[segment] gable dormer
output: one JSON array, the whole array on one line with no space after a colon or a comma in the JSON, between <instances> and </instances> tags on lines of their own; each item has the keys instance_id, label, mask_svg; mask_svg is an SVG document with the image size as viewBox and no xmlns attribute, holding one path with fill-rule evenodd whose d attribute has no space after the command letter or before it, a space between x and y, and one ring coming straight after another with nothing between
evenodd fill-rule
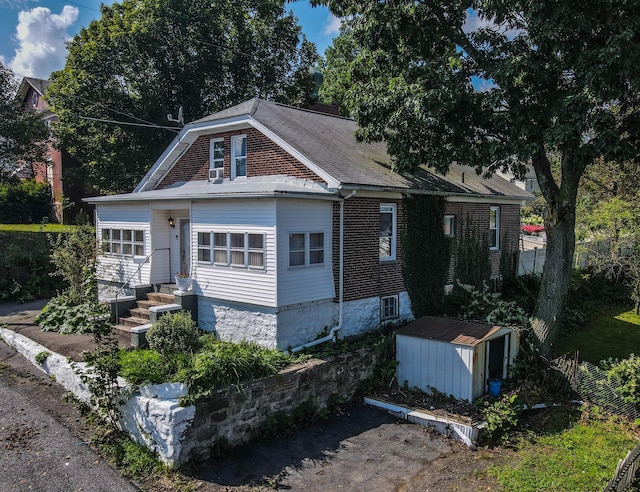
<instances>
[{"instance_id":1,"label":"gable dormer","mask_svg":"<svg viewBox=\"0 0 640 492\"><path fill-rule=\"evenodd\" d=\"M220 132L199 136L161 180L156 189L163 189L180 182L209 180L213 182L223 180L239 180L248 177L283 175L324 183L325 180L256 128L251 127L225 132ZM210 172L216 169L222 171Z\"/></svg>"}]
</instances>

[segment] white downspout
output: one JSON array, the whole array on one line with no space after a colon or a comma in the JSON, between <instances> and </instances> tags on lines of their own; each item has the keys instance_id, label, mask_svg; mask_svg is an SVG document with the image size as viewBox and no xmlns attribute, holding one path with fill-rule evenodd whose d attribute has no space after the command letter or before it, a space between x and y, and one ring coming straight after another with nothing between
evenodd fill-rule
<instances>
[{"instance_id":1,"label":"white downspout","mask_svg":"<svg viewBox=\"0 0 640 492\"><path fill-rule=\"evenodd\" d=\"M342 328L343 318L343 304L344 282L343 276L344 266L344 201L352 197L356 194L356 190L353 190L350 194L342 198L340 202L339 225L340 234L339 243L339 314L338 325L332 327L328 335L324 337L311 341L297 347L291 349L290 352L295 353L300 351L305 348L312 347L331 340L335 338L337 341L337 332Z\"/></svg>"}]
</instances>

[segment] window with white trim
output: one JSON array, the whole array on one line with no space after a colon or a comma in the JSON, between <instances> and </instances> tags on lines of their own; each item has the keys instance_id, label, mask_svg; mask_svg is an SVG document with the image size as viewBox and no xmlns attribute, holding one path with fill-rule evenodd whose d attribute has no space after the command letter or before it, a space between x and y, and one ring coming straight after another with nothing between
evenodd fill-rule
<instances>
[{"instance_id":1,"label":"window with white trim","mask_svg":"<svg viewBox=\"0 0 640 492\"><path fill-rule=\"evenodd\" d=\"M235 136L231 137L231 179L239 177L246 177L247 173L246 165L247 159L247 139L245 135Z\"/></svg>"},{"instance_id":2,"label":"window with white trim","mask_svg":"<svg viewBox=\"0 0 640 492\"><path fill-rule=\"evenodd\" d=\"M381 320L393 319L399 317L399 301L397 293L396 295L384 296L380 297L380 316Z\"/></svg>"},{"instance_id":3,"label":"window with white trim","mask_svg":"<svg viewBox=\"0 0 640 492\"><path fill-rule=\"evenodd\" d=\"M210 139L210 169L214 169L223 168L224 164L224 138L218 138L216 139Z\"/></svg>"},{"instance_id":4,"label":"window with white trim","mask_svg":"<svg viewBox=\"0 0 640 492\"><path fill-rule=\"evenodd\" d=\"M219 266L230 266L236 268L247 268L264 269L265 263L265 241L264 234L244 232L198 232L198 262L207 263Z\"/></svg>"},{"instance_id":5,"label":"window with white trim","mask_svg":"<svg viewBox=\"0 0 640 492\"><path fill-rule=\"evenodd\" d=\"M129 256L145 256L144 239L144 230L103 228L101 237L104 252L116 255Z\"/></svg>"},{"instance_id":6,"label":"window with white trim","mask_svg":"<svg viewBox=\"0 0 640 492\"><path fill-rule=\"evenodd\" d=\"M500 206L490 206L489 229L489 235L490 249L495 250L499 249L500 218Z\"/></svg>"},{"instance_id":7,"label":"window with white trim","mask_svg":"<svg viewBox=\"0 0 640 492\"><path fill-rule=\"evenodd\" d=\"M324 237L324 233L320 232L308 232L304 233L293 233L289 234L289 267L299 267L320 265L324 265L324 254L325 250Z\"/></svg>"},{"instance_id":8,"label":"window with white trim","mask_svg":"<svg viewBox=\"0 0 640 492\"><path fill-rule=\"evenodd\" d=\"M455 237L455 215L445 215L443 224L444 232L445 237L449 237L451 238Z\"/></svg>"},{"instance_id":9,"label":"window with white trim","mask_svg":"<svg viewBox=\"0 0 640 492\"><path fill-rule=\"evenodd\" d=\"M396 235L396 204L380 204L380 218L379 241L379 256L380 260L396 260L396 244L397 240Z\"/></svg>"}]
</instances>

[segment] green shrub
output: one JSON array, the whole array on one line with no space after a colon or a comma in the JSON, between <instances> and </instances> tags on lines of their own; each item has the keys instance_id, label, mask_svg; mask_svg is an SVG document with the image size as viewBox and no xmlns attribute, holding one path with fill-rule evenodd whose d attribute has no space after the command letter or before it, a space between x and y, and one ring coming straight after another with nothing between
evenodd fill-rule
<instances>
[{"instance_id":1,"label":"green shrub","mask_svg":"<svg viewBox=\"0 0 640 492\"><path fill-rule=\"evenodd\" d=\"M141 385L147 383L162 383L168 381L173 371L171 366L163 356L157 352L152 350L136 350L132 351L121 351L119 356L120 368L120 375L129 382L136 385Z\"/></svg>"},{"instance_id":2,"label":"green shrub","mask_svg":"<svg viewBox=\"0 0 640 492\"><path fill-rule=\"evenodd\" d=\"M498 400L492 402L488 401L484 401L482 409L483 414L486 424L484 438L489 444L496 444L505 439L509 431L517 427L523 408L517 392L504 393Z\"/></svg>"},{"instance_id":3,"label":"green shrub","mask_svg":"<svg viewBox=\"0 0 640 492\"><path fill-rule=\"evenodd\" d=\"M95 325L97 320L104 319L108 314L108 309L105 305L95 302L89 302L77 305L73 304L65 294L51 299L34 320L41 327L42 331L54 331L63 334L86 334L93 333Z\"/></svg>"},{"instance_id":4,"label":"green shrub","mask_svg":"<svg viewBox=\"0 0 640 492\"><path fill-rule=\"evenodd\" d=\"M38 183L33 180L27 180L20 182L6 182L0 183L0 223L9 224L36 223L40 223L43 219L48 220L50 216L52 196L48 184Z\"/></svg>"},{"instance_id":5,"label":"green shrub","mask_svg":"<svg viewBox=\"0 0 640 492\"><path fill-rule=\"evenodd\" d=\"M618 378L622 384L616 390L626 401L634 404L640 407L640 356L632 354L628 358L620 361L612 362L610 367L607 372L611 376Z\"/></svg>"},{"instance_id":6,"label":"green shrub","mask_svg":"<svg viewBox=\"0 0 640 492\"><path fill-rule=\"evenodd\" d=\"M177 313L168 313L164 315L156 321L147 333L147 338L150 348L164 355L169 355L177 353L188 353L197 351L201 346L200 333L195 322L191 317L190 313L185 311L181 311Z\"/></svg>"},{"instance_id":7,"label":"green shrub","mask_svg":"<svg viewBox=\"0 0 640 492\"><path fill-rule=\"evenodd\" d=\"M98 442L98 446L103 455L117 467L125 478L140 480L146 479L153 474L160 471L162 467L155 454L145 446L132 442L126 434L122 433L112 433L107 435Z\"/></svg>"},{"instance_id":8,"label":"green shrub","mask_svg":"<svg viewBox=\"0 0 640 492\"><path fill-rule=\"evenodd\" d=\"M524 328L528 328L530 324L528 316L515 302L504 300L500 294L491 292L487 285L483 283L483 289L479 290L470 285L458 284L461 293L464 293L464 301L462 304L461 315L463 319L479 321L504 326L512 326Z\"/></svg>"},{"instance_id":9,"label":"green shrub","mask_svg":"<svg viewBox=\"0 0 640 492\"><path fill-rule=\"evenodd\" d=\"M295 362L297 359L293 356L274 349L267 349L252 342L241 342L237 344L215 340L212 336L205 336L205 345L202 351L194 354L190 364L180 370L176 379L187 384L191 395L196 397L209 395L217 389L251 379L264 377L275 374L281 369Z\"/></svg>"}]
</instances>

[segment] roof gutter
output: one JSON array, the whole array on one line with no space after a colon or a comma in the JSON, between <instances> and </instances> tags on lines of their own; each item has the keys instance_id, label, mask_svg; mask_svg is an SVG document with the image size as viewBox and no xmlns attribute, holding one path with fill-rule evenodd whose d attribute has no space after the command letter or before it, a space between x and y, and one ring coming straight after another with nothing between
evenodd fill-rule
<instances>
[{"instance_id":1,"label":"roof gutter","mask_svg":"<svg viewBox=\"0 0 640 492\"><path fill-rule=\"evenodd\" d=\"M344 286L344 202L356 194L356 190L352 190L350 194L340 199L339 230L340 228L339 255L339 315L338 324L330 329L329 334L324 337L311 341L307 343L291 349L290 352L295 353L307 348L312 347L332 340L337 341L338 335L338 331L342 328L343 320L343 308Z\"/></svg>"}]
</instances>

